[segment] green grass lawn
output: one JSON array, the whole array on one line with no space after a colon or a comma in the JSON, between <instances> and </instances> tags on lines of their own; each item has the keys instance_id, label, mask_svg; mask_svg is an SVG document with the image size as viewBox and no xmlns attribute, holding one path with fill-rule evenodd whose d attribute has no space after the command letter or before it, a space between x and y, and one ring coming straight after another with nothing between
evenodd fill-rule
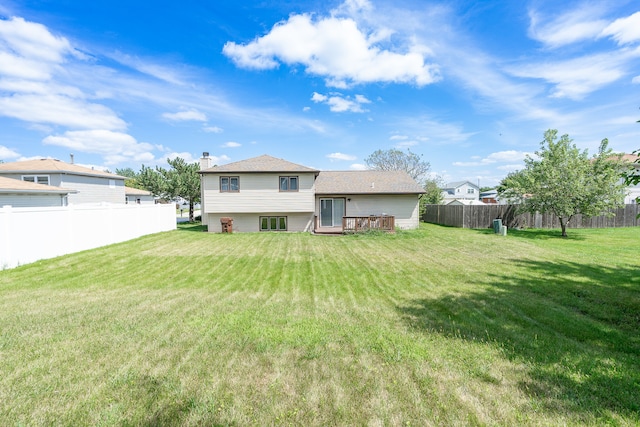
<instances>
[{"instance_id":1,"label":"green grass lawn","mask_svg":"<svg viewBox=\"0 0 640 427\"><path fill-rule=\"evenodd\" d=\"M205 233L196 225L0 272L0 425L506 425L639 425L640 416L640 228L569 230L569 239L558 238L559 231L529 230L498 237L489 230L465 230L423 224L419 230L388 235L342 236L337 237L268 233L222 235Z\"/></svg>"}]
</instances>

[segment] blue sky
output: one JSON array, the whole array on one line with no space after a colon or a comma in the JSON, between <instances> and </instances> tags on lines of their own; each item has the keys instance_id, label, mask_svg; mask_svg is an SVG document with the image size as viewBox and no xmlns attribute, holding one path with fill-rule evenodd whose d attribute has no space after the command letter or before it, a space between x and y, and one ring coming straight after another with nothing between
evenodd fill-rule
<instances>
[{"instance_id":1,"label":"blue sky","mask_svg":"<svg viewBox=\"0 0 640 427\"><path fill-rule=\"evenodd\" d=\"M109 169L161 165L176 155L195 162L205 150L220 164L265 154L324 170L363 169L365 158L377 149L401 148L420 154L445 181L470 180L484 186L495 186L507 173L522 167L524 156L537 150L546 128L569 134L577 145L593 154L605 136L615 151L630 152L640 147L640 30L640 4L636 1L416 1L392 0L228 2L187 0L146 2L49 0L27 1L4 0L0 5L0 160L7 162L45 156L67 161L72 152L78 164Z\"/></svg>"}]
</instances>

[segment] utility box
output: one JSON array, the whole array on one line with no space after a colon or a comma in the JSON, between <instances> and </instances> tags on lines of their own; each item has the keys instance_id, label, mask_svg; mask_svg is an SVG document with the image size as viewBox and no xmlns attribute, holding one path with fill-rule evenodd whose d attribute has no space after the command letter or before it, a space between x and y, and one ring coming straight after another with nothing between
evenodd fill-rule
<instances>
[{"instance_id":1,"label":"utility box","mask_svg":"<svg viewBox=\"0 0 640 427\"><path fill-rule=\"evenodd\" d=\"M502 224L502 220L500 219L494 219L493 221L493 225L494 233L496 234L500 234L501 232Z\"/></svg>"},{"instance_id":2,"label":"utility box","mask_svg":"<svg viewBox=\"0 0 640 427\"><path fill-rule=\"evenodd\" d=\"M222 217L220 218L222 233L232 233L233 223L233 218L229 217Z\"/></svg>"}]
</instances>

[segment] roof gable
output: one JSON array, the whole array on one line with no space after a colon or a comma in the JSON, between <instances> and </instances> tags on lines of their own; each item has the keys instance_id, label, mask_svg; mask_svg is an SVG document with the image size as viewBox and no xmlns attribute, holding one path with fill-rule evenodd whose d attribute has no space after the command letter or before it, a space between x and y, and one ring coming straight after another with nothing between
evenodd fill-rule
<instances>
[{"instance_id":1,"label":"roof gable","mask_svg":"<svg viewBox=\"0 0 640 427\"><path fill-rule=\"evenodd\" d=\"M475 188L479 188L478 186L470 181L459 181L457 182L451 182L446 184L443 188L443 190L451 189L455 189L460 187L466 184Z\"/></svg>"},{"instance_id":2,"label":"roof gable","mask_svg":"<svg viewBox=\"0 0 640 427\"><path fill-rule=\"evenodd\" d=\"M391 171L365 170L363 171L321 171L316 180L316 194L421 194L425 192L423 188L405 171Z\"/></svg>"},{"instance_id":3,"label":"roof gable","mask_svg":"<svg viewBox=\"0 0 640 427\"><path fill-rule=\"evenodd\" d=\"M125 180L125 177L107 172L88 168L74 164L67 163L56 159L36 159L32 160L6 163L0 163L0 174L5 173L20 173L31 174L35 173L62 174L103 177L104 178Z\"/></svg>"},{"instance_id":4,"label":"roof gable","mask_svg":"<svg viewBox=\"0 0 640 427\"><path fill-rule=\"evenodd\" d=\"M200 171L200 173L252 173L284 172L288 173L299 172L318 173L318 170L267 155L263 155L256 157L223 165L216 166Z\"/></svg>"}]
</instances>

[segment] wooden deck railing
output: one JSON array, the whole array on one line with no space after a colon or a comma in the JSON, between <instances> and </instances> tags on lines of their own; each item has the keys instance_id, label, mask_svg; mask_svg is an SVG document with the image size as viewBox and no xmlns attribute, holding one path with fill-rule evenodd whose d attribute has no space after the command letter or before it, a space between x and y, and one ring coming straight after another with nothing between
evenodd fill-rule
<instances>
[{"instance_id":1,"label":"wooden deck railing","mask_svg":"<svg viewBox=\"0 0 640 427\"><path fill-rule=\"evenodd\" d=\"M395 231L395 217L384 215L379 216L373 215L374 216L354 217L343 217L342 226L344 232L356 232L370 230Z\"/></svg>"}]
</instances>

